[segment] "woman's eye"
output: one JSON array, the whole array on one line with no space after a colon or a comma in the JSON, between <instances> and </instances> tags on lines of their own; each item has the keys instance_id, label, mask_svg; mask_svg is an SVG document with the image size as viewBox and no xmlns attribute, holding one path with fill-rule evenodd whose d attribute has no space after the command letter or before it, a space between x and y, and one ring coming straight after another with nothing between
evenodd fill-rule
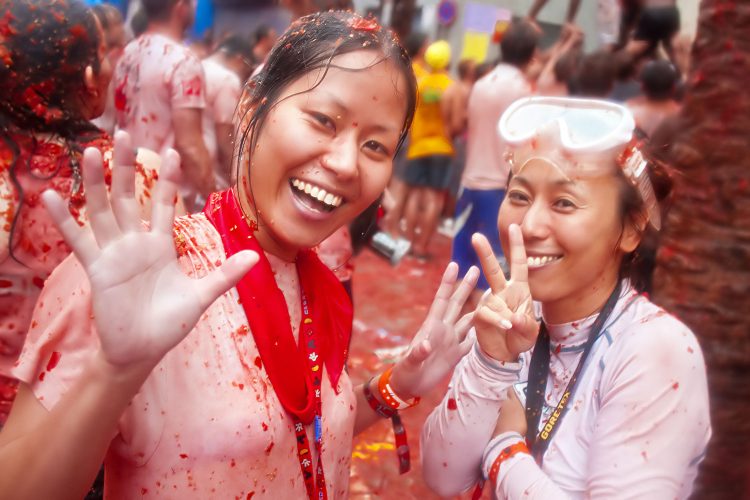
<instances>
[{"instance_id":1,"label":"woman's eye","mask_svg":"<svg viewBox=\"0 0 750 500\"><path fill-rule=\"evenodd\" d=\"M562 199L557 200L555 203L555 207L561 209L566 210L570 210L576 208L577 208L576 204L570 200L562 198Z\"/></svg>"},{"instance_id":2,"label":"woman's eye","mask_svg":"<svg viewBox=\"0 0 750 500\"><path fill-rule=\"evenodd\" d=\"M388 156L390 155L389 150L382 144L373 140L365 142L364 147L366 148L383 155Z\"/></svg>"},{"instance_id":3,"label":"woman's eye","mask_svg":"<svg viewBox=\"0 0 750 500\"><path fill-rule=\"evenodd\" d=\"M335 130L335 125L332 119L326 115L321 113L314 112L310 114L316 122L323 126L332 130Z\"/></svg>"},{"instance_id":4,"label":"woman's eye","mask_svg":"<svg viewBox=\"0 0 750 500\"><path fill-rule=\"evenodd\" d=\"M529 201L529 197L524 193L517 191L511 191L507 194L507 198L512 202L517 203L525 203Z\"/></svg>"}]
</instances>

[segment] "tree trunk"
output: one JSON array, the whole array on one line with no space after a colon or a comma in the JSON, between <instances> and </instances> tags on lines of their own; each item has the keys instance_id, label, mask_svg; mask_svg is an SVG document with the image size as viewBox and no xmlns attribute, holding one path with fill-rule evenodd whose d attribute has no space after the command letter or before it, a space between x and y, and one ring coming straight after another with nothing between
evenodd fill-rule
<instances>
[{"instance_id":1,"label":"tree trunk","mask_svg":"<svg viewBox=\"0 0 750 500\"><path fill-rule=\"evenodd\" d=\"M654 279L654 299L689 325L698 336L704 352L708 369L713 435L696 487L696 498L720 498L733 499L750 498L750 103L750 1L702 0L698 32L692 52L692 68L688 76L684 108L672 127L660 129L662 139L655 141L658 153L677 169L675 197L662 237Z\"/></svg>"}]
</instances>

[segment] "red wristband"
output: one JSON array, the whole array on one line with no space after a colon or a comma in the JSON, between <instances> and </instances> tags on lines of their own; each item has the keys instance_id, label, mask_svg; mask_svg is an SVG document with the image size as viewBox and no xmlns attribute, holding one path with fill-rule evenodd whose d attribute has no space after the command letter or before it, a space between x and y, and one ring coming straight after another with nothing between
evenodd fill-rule
<instances>
[{"instance_id":1,"label":"red wristband","mask_svg":"<svg viewBox=\"0 0 750 500\"><path fill-rule=\"evenodd\" d=\"M525 442L521 441L503 449L494 461L489 472L489 478L493 486L496 482L500 466L503 462L519 453L525 453L530 454L527 446Z\"/></svg>"},{"instance_id":2,"label":"red wristband","mask_svg":"<svg viewBox=\"0 0 750 500\"><path fill-rule=\"evenodd\" d=\"M420 399L418 396L409 401L404 401L398 397L393 390L390 383L390 380L394 366L390 366L386 371L381 374L378 380L378 390L382 398L389 407L395 410L401 410L415 406L419 403Z\"/></svg>"}]
</instances>

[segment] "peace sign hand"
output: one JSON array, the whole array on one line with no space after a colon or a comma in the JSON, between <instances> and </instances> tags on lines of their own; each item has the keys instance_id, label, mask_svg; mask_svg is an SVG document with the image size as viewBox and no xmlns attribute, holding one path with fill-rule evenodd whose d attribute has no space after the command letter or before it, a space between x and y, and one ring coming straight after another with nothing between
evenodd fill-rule
<instances>
[{"instance_id":1,"label":"peace sign hand","mask_svg":"<svg viewBox=\"0 0 750 500\"><path fill-rule=\"evenodd\" d=\"M539 325L534 317L530 290L528 284L528 275L527 258L520 227L512 223L509 228L511 278L507 282L487 238L478 233L473 235L472 244L478 256L484 274L490 286L490 293L484 295L477 307L474 318L474 324L479 344L483 351L493 358L502 361L516 361L520 353L527 351L534 345L539 329Z\"/></svg>"},{"instance_id":2,"label":"peace sign hand","mask_svg":"<svg viewBox=\"0 0 750 500\"><path fill-rule=\"evenodd\" d=\"M472 325L473 312L461 317L461 311L471 293L475 288L480 271L473 265L467 272L463 279L458 281L458 267L456 263L451 262L446 269L427 316L421 327L411 342L406 354L394 367L391 379L393 390L404 399L424 395L452 372L458 362L470 349L473 344L466 336Z\"/></svg>"},{"instance_id":3,"label":"peace sign hand","mask_svg":"<svg viewBox=\"0 0 750 500\"><path fill-rule=\"evenodd\" d=\"M124 369L131 366L153 366L189 333L208 306L235 284L258 260L257 254L247 251L237 253L217 269L200 279L193 279L183 273L178 263L173 237L174 207L178 186L180 158L176 152L170 150L163 158L159 179L153 196L150 228L145 228L138 215L138 207L134 197L135 157L129 136L123 132L115 136L111 197L105 187L101 153L95 148L87 148L83 155L83 170L88 226L80 227L70 214L66 203L56 192L49 190L43 194L43 199L54 222L86 272L90 281L94 318L101 344L101 354L110 365Z\"/></svg>"}]
</instances>

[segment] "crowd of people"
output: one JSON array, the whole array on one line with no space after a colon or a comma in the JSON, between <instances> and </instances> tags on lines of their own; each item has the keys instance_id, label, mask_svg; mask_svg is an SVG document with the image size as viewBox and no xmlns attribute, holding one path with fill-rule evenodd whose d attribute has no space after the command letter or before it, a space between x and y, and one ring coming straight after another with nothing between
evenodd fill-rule
<instances>
[{"instance_id":1,"label":"crowd of people","mask_svg":"<svg viewBox=\"0 0 750 500\"><path fill-rule=\"evenodd\" d=\"M705 368L699 346L689 328L647 299L652 253L674 182L666 165L648 159L647 139L678 110L684 67L676 67L674 2L650 2L622 11L622 32L600 52L584 54L573 1L559 41L542 53L536 15L546 2L536 1L527 19L513 21L503 35L497 65L459 61L452 77L450 45L415 34L403 44L374 19L310 3L283 35L261 26L252 39L225 33L214 43L191 47L182 39L195 14L191 0L142 0L129 43L120 11L104 4L90 9L77 0L0 0L0 314L0 491L4 498L82 498L103 466L105 498L347 498L353 437L384 417L392 421L400 470L407 473L412 458L400 415L450 376L448 391L421 429L421 457L425 481L438 495L449 496L488 484L495 498L688 497L711 433ZM442 215L449 214L453 253L427 315L402 357L356 388L346 370L353 315L351 253L364 233L369 235L382 203L381 229L408 242L412 259L426 262Z\"/></svg>"}]
</instances>

